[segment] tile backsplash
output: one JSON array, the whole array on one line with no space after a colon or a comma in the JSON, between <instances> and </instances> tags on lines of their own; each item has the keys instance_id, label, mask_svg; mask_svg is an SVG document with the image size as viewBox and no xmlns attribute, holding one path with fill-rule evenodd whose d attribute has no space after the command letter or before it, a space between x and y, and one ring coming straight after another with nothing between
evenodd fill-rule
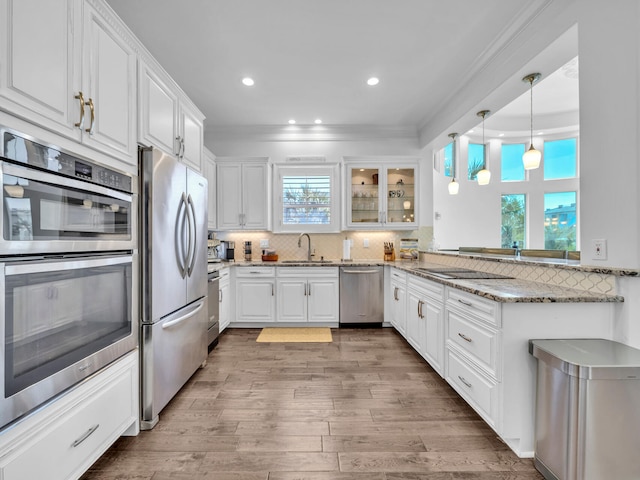
<instances>
[{"instance_id":1,"label":"tile backsplash","mask_svg":"<svg viewBox=\"0 0 640 480\"><path fill-rule=\"evenodd\" d=\"M342 258L343 242L345 238L352 240L351 255L353 260L366 259L383 259L385 242L393 242L397 256L401 238L418 238L419 249L424 250L432 239L433 227L420 227L419 229L410 231L348 231L330 234L310 233L312 252L315 252L314 259L318 260L322 257L331 260L338 260ZM275 250L281 260L291 260L306 259L307 245L307 239L303 239L302 247L298 247L299 234L276 234L269 232L217 232L216 239L236 241L235 257L236 261L244 261L243 245L245 241L252 241L252 261L261 260L262 249L260 245L260 240L268 240L270 249ZM364 247L366 240L369 246Z\"/></svg>"}]
</instances>

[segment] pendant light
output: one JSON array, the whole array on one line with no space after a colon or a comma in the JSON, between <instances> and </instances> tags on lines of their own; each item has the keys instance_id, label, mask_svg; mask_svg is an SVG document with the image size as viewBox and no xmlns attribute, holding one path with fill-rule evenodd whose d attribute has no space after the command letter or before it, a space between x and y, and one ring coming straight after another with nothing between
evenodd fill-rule
<instances>
[{"instance_id":1,"label":"pendant light","mask_svg":"<svg viewBox=\"0 0 640 480\"><path fill-rule=\"evenodd\" d=\"M448 186L448 191L450 195L454 195L458 194L460 184L455 180L456 172L456 143L455 139L458 134L456 133L449 133L448 136L453 140L452 149L452 179Z\"/></svg>"},{"instance_id":2,"label":"pendant light","mask_svg":"<svg viewBox=\"0 0 640 480\"><path fill-rule=\"evenodd\" d=\"M485 117L491 112L488 110L483 110L478 112L477 111L477 116L482 117L482 154L483 168L477 173L477 177L478 185L486 185L490 183L491 172L487 168L485 136L485 127L484 123Z\"/></svg>"},{"instance_id":3,"label":"pendant light","mask_svg":"<svg viewBox=\"0 0 640 480\"><path fill-rule=\"evenodd\" d=\"M525 170L537 169L539 167L542 155L541 152L535 149L533 143L533 101L532 90L533 84L537 82L541 77L541 73L533 73L523 77L522 81L530 84L530 129L531 134L530 141L530 148L525 153L522 158Z\"/></svg>"}]
</instances>

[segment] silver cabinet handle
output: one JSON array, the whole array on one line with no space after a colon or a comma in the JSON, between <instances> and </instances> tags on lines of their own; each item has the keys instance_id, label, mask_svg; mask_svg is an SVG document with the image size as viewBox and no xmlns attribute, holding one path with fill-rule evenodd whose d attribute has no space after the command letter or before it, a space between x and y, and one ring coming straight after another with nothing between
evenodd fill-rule
<instances>
[{"instance_id":1,"label":"silver cabinet handle","mask_svg":"<svg viewBox=\"0 0 640 480\"><path fill-rule=\"evenodd\" d=\"M174 145L174 152L176 156L180 157L181 151L182 140L181 136L177 136L175 140L177 143L177 145Z\"/></svg>"},{"instance_id":2,"label":"silver cabinet handle","mask_svg":"<svg viewBox=\"0 0 640 480\"><path fill-rule=\"evenodd\" d=\"M343 271L342 269L342 273L353 274L373 274L380 273L379 270L348 270L344 269Z\"/></svg>"},{"instance_id":3,"label":"silver cabinet handle","mask_svg":"<svg viewBox=\"0 0 640 480\"><path fill-rule=\"evenodd\" d=\"M458 302L464 305L469 307L473 307L473 304L469 302L464 301L460 299L458 299Z\"/></svg>"},{"instance_id":4,"label":"silver cabinet handle","mask_svg":"<svg viewBox=\"0 0 640 480\"><path fill-rule=\"evenodd\" d=\"M185 148L185 143L184 138L181 137L180 142L180 152L179 154L180 158L184 158Z\"/></svg>"},{"instance_id":5,"label":"silver cabinet handle","mask_svg":"<svg viewBox=\"0 0 640 480\"><path fill-rule=\"evenodd\" d=\"M471 338L467 336L462 333L458 332L458 336L460 337L467 342L471 343L473 341L472 338Z\"/></svg>"},{"instance_id":6,"label":"silver cabinet handle","mask_svg":"<svg viewBox=\"0 0 640 480\"><path fill-rule=\"evenodd\" d=\"M459 375L458 376L459 379L466 387L471 388L472 388L472 384L467 381L466 380L466 379Z\"/></svg>"},{"instance_id":7,"label":"silver cabinet handle","mask_svg":"<svg viewBox=\"0 0 640 480\"><path fill-rule=\"evenodd\" d=\"M95 108L94 103L92 98L89 98L89 101L84 104L90 106L90 123L89 128L85 129L85 132L89 133L91 135L93 134L93 130L95 119Z\"/></svg>"},{"instance_id":8,"label":"silver cabinet handle","mask_svg":"<svg viewBox=\"0 0 640 480\"><path fill-rule=\"evenodd\" d=\"M308 296L311 296L311 288L310 284L307 285L308 289Z\"/></svg>"},{"instance_id":9,"label":"silver cabinet handle","mask_svg":"<svg viewBox=\"0 0 640 480\"><path fill-rule=\"evenodd\" d=\"M424 318L422 306L424 305L424 302L421 300L419 300L418 303L418 314L419 318L423 319Z\"/></svg>"},{"instance_id":10,"label":"silver cabinet handle","mask_svg":"<svg viewBox=\"0 0 640 480\"><path fill-rule=\"evenodd\" d=\"M395 301L399 301L398 294L398 290L400 289L396 286L395 288L394 286L394 299Z\"/></svg>"},{"instance_id":11,"label":"silver cabinet handle","mask_svg":"<svg viewBox=\"0 0 640 480\"><path fill-rule=\"evenodd\" d=\"M223 291L221 290L219 290L219 303L222 303L223 299Z\"/></svg>"},{"instance_id":12,"label":"silver cabinet handle","mask_svg":"<svg viewBox=\"0 0 640 480\"><path fill-rule=\"evenodd\" d=\"M77 447L82 443L90 436L99 428L99 424L96 424L92 426L84 433L77 439L71 444L73 448Z\"/></svg>"},{"instance_id":13,"label":"silver cabinet handle","mask_svg":"<svg viewBox=\"0 0 640 480\"><path fill-rule=\"evenodd\" d=\"M80 90L77 95L74 96L75 99L79 100L80 112L80 118L78 122L74 124L74 126L81 129L83 128L85 111L85 102L83 94Z\"/></svg>"},{"instance_id":14,"label":"silver cabinet handle","mask_svg":"<svg viewBox=\"0 0 640 480\"><path fill-rule=\"evenodd\" d=\"M271 293L273 297L274 295L274 285L272 282L271 287Z\"/></svg>"}]
</instances>

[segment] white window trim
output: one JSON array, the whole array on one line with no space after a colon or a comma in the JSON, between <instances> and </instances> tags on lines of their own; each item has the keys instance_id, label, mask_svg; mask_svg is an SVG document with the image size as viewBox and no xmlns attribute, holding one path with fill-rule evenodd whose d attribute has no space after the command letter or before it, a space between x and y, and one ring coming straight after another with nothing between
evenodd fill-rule
<instances>
[{"instance_id":1,"label":"white window trim","mask_svg":"<svg viewBox=\"0 0 640 480\"><path fill-rule=\"evenodd\" d=\"M300 165L282 164L274 164L274 183L273 187L274 195L273 210L274 226L273 233L333 233L340 232L341 221L339 168L338 164L325 164L315 165L304 164ZM330 178L331 197L330 202L330 223L325 225L313 224L315 225L287 225L283 224L283 200L282 196L283 190L282 184L284 176L302 176L305 175L328 175Z\"/></svg>"}]
</instances>

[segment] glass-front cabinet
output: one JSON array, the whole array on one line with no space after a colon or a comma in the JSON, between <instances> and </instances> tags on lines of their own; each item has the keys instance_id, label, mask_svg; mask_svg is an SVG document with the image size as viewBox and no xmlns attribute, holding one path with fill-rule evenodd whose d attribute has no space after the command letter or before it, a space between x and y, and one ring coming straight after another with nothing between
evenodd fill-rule
<instances>
[{"instance_id":1,"label":"glass-front cabinet","mask_svg":"<svg viewBox=\"0 0 640 480\"><path fill-rule=\"evenodd\" d=\"M346 186L345 205L345 228L350 229L371 229L375 228L398 229L412 229L417 227L418 217L417 160L403 160L385 162L375 161L365 161L351 162L345 158L345 182Z\"/></svg>"}]
</instances>

